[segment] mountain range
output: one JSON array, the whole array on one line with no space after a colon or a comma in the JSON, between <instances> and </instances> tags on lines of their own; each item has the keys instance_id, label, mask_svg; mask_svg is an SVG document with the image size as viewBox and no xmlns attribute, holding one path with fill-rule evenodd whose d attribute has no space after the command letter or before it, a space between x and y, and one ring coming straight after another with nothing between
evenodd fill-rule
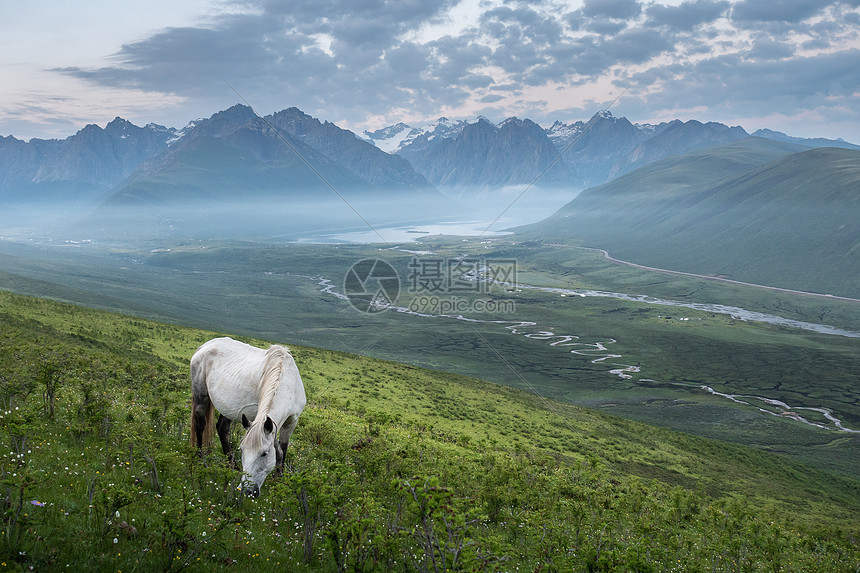
<instances>
[{"instance_id":1,"label":"mountain range","mask_svg":"<svg viewBox=\"0 0 860 573\"><path fill-rule=\"evenodd\" d=\"M496 126L482 117L477 122L466 125L453 136L446 137L427 133L418 136L396 153L405 157L415 169L440 189L455 190L461 195L476 189L483 190L530 183L539 179L542 187L576 187L574 174L564 162L556 161L559 153L540 126L529 120L509 119Z\"/></svg>"},{"instance_id":2,"label":"mountain range","mask_svg":"<svg viewBox=\"0 0 860 573\"><path fill-rule=\"evenodd\" d=\"M489 120L480 116L474 121L451 121L444 117L421 128L414 128L402 123L373 132L365 131L363 137L384 150L404 156L431 183L442 189L490 188L495 186L531 184L537 180L539 186L584 188L600 184L665 157L717 144L734 142L752 136L793 143L805 148L830 147L856 149L860 147L841 140L795 138L774 130L759 130L751 134L739 126L730 127L720 123L676 120L655 125L631 123L627 118L615 116L604 110L586 122L580 121L568 124L558 121L538 133L533 122L511 118L491 127ZM553 160L560 155L560 159L549 172L543 173L549 155ZM484 164L505 166L502 173ZM555 151L547 151L547 143L551 143ZM512 139L518 142L516 148L509 145Z\"/></svg>"},{"instance_id":3,"label":"mountain range","mask_svg":"<svg viewBox=\"0 0 860 573\"><path fill-rule=\"evenodd\" d=\"M436 195L433 187L461 198L472 190L531 184L577 190L605 182L662 158L719 143L737 141L749 136L746 130L717 123L677 120L657 125L637 125L603 111L586 122L561 123L544 128L527 119L510 118L496 125L485 118L455 121L442 118L420 129L401 124L359 135L291 108L260 118L250 107L237 105L177 130L151 123L141 128L119 117L102 128L90 124L65 140L19 140L11 136L0 138L0 199L6 203L50 201L99 202L106 200L133 200L137 189L148 189L138 200L152 200L154 188L161 186L162 201L175 193L162 185L168 172L182 168L186 160L195 164L200 188L231 186L240 197L246 187L275 194L319 194L326 178L334 187L386 195ZM813 148L825 146L860 149L840 140L800 139L764 129L752 135ZM257 164L226 172L231 157ZM202 169L199 163L203 148L212 157L209 169ZM263 183L248 178L266 171L270 179ZM219 139L221 144L193 142L201 138ZM214 155L225 153L223 163Z\"/></svg>"},{"instance_id":4,"label":"mountain range","mask_svg":"<svg viewBox=\"0 0 860 573\"><path fill-rule=\"evenodd\" d=\"M437 198L438 193L400 157L387 154L358 140L348 132L328 123L323 124L293 108L264 118L259 117L247 106L235 106L206 120L192 124L178 136L166 151L141 163L133 173L114 187L107 202L128 201L159 203L200 200L238 201L279 197L295 201L331 195L330 187L347 190L358 195L394 195L418 200L424 194Z\"/></svg>"},{"instance_id":5,"label":"mountain range","mask_svg":"<svg viewBox=\"0 0 860 573\"><path fill-rule=\"evenodd\" d=\"M533 185L561 196L553 209L576 197L550 219L527 230L532 236L610 249L617 256L659 266L761 282L820 290L833 282L787 275L799 256L826 262L809 269L853 269L858 232L854 172L842 166L856 160L860 147L839 140L801 139L765 129L753 134L721 123L677 120L656 125L640 125L602 111L585 122L554 123L547 129L528 119L510 118L496 125L484 117L471 121L441 119L419 129L402 124L359 135L291 108L261 118L249 106L237 105L179 129L152 124L140 127L118 117L102 128L91 124L64 140L0 138L0 200L6 206L30 205L43 220L46 206L61 205L77 215L75 226L81 233L120 237L162 235L303 237L309 231L376 227L460 216L476 206L506 202L503 190ZM784 236L787 229L802 229L811 238L798 248ZM808 206L806 221L789 199ZM18 213L4 208L4 212L20 227ZM776 245L767 237L783 237Z\"/></svg>"},{"instance_id":6,"label":"mountain range","mask_svg":"<svg viewBox=\"0 0 860 573\"><path fill-rule=\"evenodd\" d=\"M154 124L138 127L118 117L102 128L93 124L86 126L75 134L63 140L49 140L33 139L27 142L11 137L0 137L0 199L6 203L29 202L47 200L89 200L109 189L134 172L146 160L166 151L170 142L175 141L181 133L177 130Z\"/></svg>"}]
</instances>

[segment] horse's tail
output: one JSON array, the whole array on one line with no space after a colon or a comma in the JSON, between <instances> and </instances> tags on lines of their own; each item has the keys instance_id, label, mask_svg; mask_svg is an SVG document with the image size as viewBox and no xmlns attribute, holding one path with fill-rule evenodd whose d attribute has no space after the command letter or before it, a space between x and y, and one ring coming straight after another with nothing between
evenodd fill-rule
<instances>
[{"instance_id":1,"label":"horse's tail","mask_svg":"<svg viewBox=\"0 0 860 573\"><path fill-rule=\"evenodd\" d=\"M192 447L208 447L212 444L214 421L214 415L215 411L212 405L211 400L207 400L205 412L203 417L204 425L201 442L198 444L197 439L199 418L196 414L199 405L198 404L196 393L192 392L190 434L190 442Z\"/></svg>"}]
</instances>

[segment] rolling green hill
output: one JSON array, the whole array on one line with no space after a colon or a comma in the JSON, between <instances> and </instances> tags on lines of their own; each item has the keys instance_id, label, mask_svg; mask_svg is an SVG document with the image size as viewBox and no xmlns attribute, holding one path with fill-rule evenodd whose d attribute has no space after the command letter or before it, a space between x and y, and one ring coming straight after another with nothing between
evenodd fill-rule
<instances>
[{"instance_id":1,"label":"rolling green hill","mask_svg":"<svg viewBox=\"0 0 860 573\"><path fill-rule=\"evenodd\" d=\"M752 138L734 144L667 159L584 192L545 221L517 229L523 236L555 242L572 242L608 250L617 258L656 267L716 276L772 286L855 297L860 296L856 279L860 272L860 151L826 148L791 153L793 146Z\"/></svg>"},{"instance_id":2,"label":"rolling green hill","mask_svg":"<svg viewBox=\"0 0 860 573\"><path fill-rule=\"evenodd\" d=\"M198 458L188 447L188 358L199 344L216 334L0 292L0 443L7 447L0 459L0 488L3 517L0 557L5 567L41 570L208 570L407 571L470 570L649 571L689 570L853 571L860 561L857 541L860 482L803 466L776 455L651 427L469 378L309 347L292 348L311 399L292 441L285 475L267 479L260 499L244 498L237 492L238 476L217 452Z\"/></svg>"}]
</instances>

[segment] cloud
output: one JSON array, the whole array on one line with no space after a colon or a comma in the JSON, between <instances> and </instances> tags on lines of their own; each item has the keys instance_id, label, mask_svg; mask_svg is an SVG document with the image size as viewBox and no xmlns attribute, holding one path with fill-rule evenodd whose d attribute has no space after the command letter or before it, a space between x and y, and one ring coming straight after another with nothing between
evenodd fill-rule
<instances>
[{"instance_id":1,"label":"cloud","mask_svg":"<svg viewBox=\"0 0 860 573\"><path fill-rule=\"evenodd\" d=\"M795 46L785 42L777 41L768 36L754 40L752 48L748 53L748 57L753 60L760 61L780 60L788 58L795 54Z\"/></svg>"},{"instance_id":2,"label":"cloud","mask_svg":"<svg viewBox=\"0 0 860 573\"><path fill-rule=\"evenodd\" d=\"M244 12L221 15L200 26L168 28L122 47L104 67L67 66L56 70L98 86L167 94L200 106L209 102L221 110L224 98L234 98L223 81L228 81L260 112L276 111L293 105L319 117L359 125L368 118L388 118L393 122L409 117L462 116L518 101L560 110L581 109L585 104L556 103L550 95L566 88L592 91L584 101L606 101L606 85L632 86L627 97L643 104L640 110L702 109L737 110L744 118L753 110L772 111L777 101L788 115L835 98L853 102L860 66L855 49L860 39L860 0L736 0L689 0L667 4L629 0L587 0L578 8L565 8L566 4L488 1L477 3L470 20L452 21L451 8L459 2L315 0L286 3L247 1Z\"/></svg>"},{"instance_id":3,"label":"cloud","mask_svg":"<svg viewBox=\"0 0 860 573\"><path fill-rule=\"evenodd\" d=\"M734 4L731 12L733 20L738 23L754 24L764 22L778 22L797 23L807 19L823 10L830 2L819 0L743 0Z\"/></svg>"},{"instance_id":4,"label":"cloud","mask_svg":"<svg viewBox=\"0 0 860 573\"><path fill-rule=\"evenodd\" d=\"M585 0L582 8L582 12L586 17L593 18L602 17L614 19L625 20L631 19L636 17L642 12L642 5L636 0Z\"/></svg>"},{"instance_id":5,"label":"cloud","mask_svg":"<svg viewBox=\"0 0 860 573\"><path fill-rule=\"evenodd\" d=\"M647 10L648 24L655 27L666 27L678 31L691 31L700 25L712 22L727 13L731 6L729 2L724 1L698 0L693 2L688 2L675 6L656 4L650 5Z\"/></svg>"},{"instance_id":6,"label":"cloud","mask_svg":"<svg viewBox=\"0 0 860 573\"><path fill-rule=\"evenodd\" d=\"M225 81L236 87L251 104L271 111L296 104L313 111L340 111L350 107L364 109L367 114L379 113L392 106L424 101L424 107L441 107L442 99L456 102L468 96L461 88L488 83L485 77L469 77L469 85L457 83L479 56L480 48L459 44L457 53L444 43L423 45L400 40L401 35L441 16L447 3L369 1L358 3L320 2L292 2L288 10L278 3L264 4L247 13L227 15L208 27L168 28L143 40L125 45L113 58L117 65L93 69L66 67L56 71L100 85L181 94L199 101L226 90ZM329 40L329 46L321 46L321 38Z\"/></svg>"},{"instance_id":7,"label":"cloud","mask_svg":"<svg viewBox=\"0 0 860 573\"><path fill-rule=\"evenodd\" d=\"M851 101L857 110L860 99L857 94L857 87L860 83L860 50L855 49L809 57L795 57L785 60L749 60L735 54L711 58L690 66L673 65L658 69L654 68L630 78L631 82L642 85L660 84L660 92L649 96L649 104L669 110L702 107L719 110L722 116L727 109L734 108L747 114L767 115L777 110L784 114L801 114L829 99L840 99L847 103Z\"/></svg>"},{"instance_id":8,"label":"cloud","mask_svg":"<svg viewBox=\"0 0 860 573\"><path fill-rule=\"evenodd\" d=\"M636 28L621 33L601 44L600 49L609 56L614 63L643 63L672 47L672 41L659 31L641 28Z\"/></svg>"}]
</instances>

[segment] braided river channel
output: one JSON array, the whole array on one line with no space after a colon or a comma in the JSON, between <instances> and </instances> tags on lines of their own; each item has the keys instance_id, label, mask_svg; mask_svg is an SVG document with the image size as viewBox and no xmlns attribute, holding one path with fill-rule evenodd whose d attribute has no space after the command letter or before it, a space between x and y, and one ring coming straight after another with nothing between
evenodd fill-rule
<instances>
[{"instance_id":1,"label":"braided river channel","mask_svg":"<svg viewBox=\"0 0 860 573\"><path fill-rule=\"evenodd\" d=\"M420 320L454 320L475 323L496 325L512 334L536 341L540 341L563 352L588 358L594 364L605 364L612 375L631 380L642 371L640 367L623 363L623 355L613 351L611 347L616 341L612 339L597 341L583 341L576 334L543 330L537 322L526 320L509 320L473 318L458 314L433 314L418 312L406 307L389 305L387 310L414 317ZM685 302L640 295L585 289L570 289L554 287L546 287L500 281L493 282L508 289L538 291L569 297L601 297L668 307L686 308L713 313L728 315L737 320L759 322L835 336L860 338L860 332L831 326L794 320L775 315L752 311L729 305ZM736 403L752 406L765 414L788 418L811 426L848 433L860 433L860 431L845 426L832 410L822 407L790 405L782 401L766 397L742 394L733 394L718 392L709 386L680 382L668 382L672 385L700 390ZM309 277L317 281L323 293L345 300L349 300L329 279L319 277ZM813 421L804 416L804 412L817 412L828 422ZM648 378L639 378L643 382L653 383L658 381ZM760 407L757 403L771 407Z\"/></svg>"}]
</instances>

